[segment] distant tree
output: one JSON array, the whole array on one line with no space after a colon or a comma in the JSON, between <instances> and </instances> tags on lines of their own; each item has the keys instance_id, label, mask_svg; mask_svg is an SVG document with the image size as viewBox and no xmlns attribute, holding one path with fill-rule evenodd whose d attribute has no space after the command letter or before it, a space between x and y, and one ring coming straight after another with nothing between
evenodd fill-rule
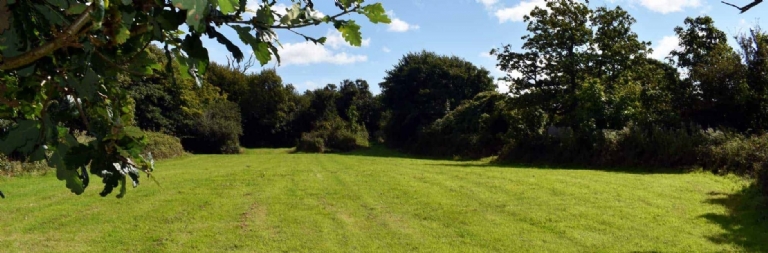
<instances>
[{"instance_id":1,"label":"distant tree","mask_svg":"<svg viewBox=\"0 0 768 253\"><path fill-rule=\"evenodd\" d=\"M745 99L745 106L743 106L748 126L753 130L763 132L768 128L768 35L758 27L738 36L737 40L742 52L742 61L745 65L744 74L747 92Z\"/></svg>"},{"instance_id":2,"label":"distant tree","mask_svg":"<svg viewBox=\"0 0 768 253\"><path fill-rule=\"evenodd\" d=\"M575 109L576 103L572 96L583 78L585 63L589 58L589 44L593 37L593 32L589 26L592 11L584 4L573 0L556 0L547 2L546 9L537 7L524 17L529 34L522 37L524 41L522 48L525 52L518 52L509 45L490 51L499 60L498 68L509 73L516 71L522 73L520 77L509 76L511 94L518 96L525 95L531 98L530 102L547 112L552 120L558 117L569 113ZM607 66L608 62L597 61L598 64Z\"/></svg>"},{"instance_id":3,"label":"distant tree","mask_svg":"<svg viewBox=\"0 0 768 253\"><path fill-rule=\"evenodd\" d=\"M432 52L424 51L405 55L392 69L387 71L384 80L380 85L382 90L382 102L385 109L391 111L391 117L388 121L384 132L387 143L395 147L403 147L413 143L416 139L420 130L454 109L463 101L472 98L481 92L494 90L495 86L488 70L480 68L465 60L457 57L442 56Z\"/></svg>"},{"instance_id":4,"label":"distant tree","mask_svg":"<svg viewBox=\"0 0 768 253\"><path fill-rule=\"evenodd\" d=\"M343 119L354 123L363 125L369 133L369 136L373 136L375 132L379 130L379 121L381 117L381 105L371 92L367 81L360 79L354 81L348 80L343 80L339 88L339 96L337 100L337 112Z\"/></svg>"},{"instance_id":5,"label":"distant tree","mask_svg":"<svg viewBox=\"0 0 768 253\"><path fill-rule=\"evenodd\" d=\"M679 40L679 49L671 52L672 59L676 61L677 67L684 70L687 75L682 81L682 86L689 87L693 101L693 117L696 122L707 127L727 126L743 130L747 128L740 101L747 91L743 78L744 70L739 56L728 43L726 34L715 27L713 19L707 16L692 18L686 18L684 22L685 26L674 28Z\"/></svg>"},{"instance_id":6,"label":"distant tree","mask_svg":"<svg viewBox=\"0 0 768 253\"><path fill-rule=\"evenodd\" d=\"M650 43L638 40L637 34L632 31L632 25L637 21L624 10L619 7L612 9L602 7L592 10L577 0L554 0L547 2L547 8L536 8L524 17L529 34L522 37L524 41L521 52L508 45L490 51L500 61L497 65L500 69L509 73L518 72L520 76L509 75L505 78L510 84L510 93L517 97L521 102L547 112L549 124L569 126L577 128L586 127L591 129L622 128L631 118L626 112L638 108L629 108L628 93L634 89L640 93L644 85L637 80L639 74L635 70L644 63L650 50ZM580 100L585 98L596 99L590 102ZM585 125L584 119L593 122ZM580 103L593 103L588 105Z\"/></svg>"}]
</instances>

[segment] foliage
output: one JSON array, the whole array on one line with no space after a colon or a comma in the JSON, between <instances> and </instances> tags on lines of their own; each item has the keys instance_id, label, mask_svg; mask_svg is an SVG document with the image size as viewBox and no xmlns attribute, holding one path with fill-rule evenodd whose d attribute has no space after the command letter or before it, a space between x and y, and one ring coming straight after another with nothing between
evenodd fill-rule
<instances>
[{"instance_id":1,"label":"foliage","mask_svg":"<svg viewBox=\"0 0 768 253\"><path fill-rule=\"evenodd\" d=\"M240 152L239 138L243 132L241 121L241 116L237 104L227 101L223 101L208 106L203 113L195 121L195 127L192 131L192 136L181 140L185 148L194 153L207 153L236 154Z\"/></svg>"},{"instance_id":2,"label":"foliage","mask_svg":"<svg viewBox=\"0 0 768 253\"><path fill-rule=\"evenodd\" d=\"M391 111L390 117L384 131L387 144L394 147L403 148L413 145L417 140L420 130L459 106L462 101L473 98L479 93L496 89L490 74L486 69L477 67L465 60L455 56L451 57L438 55L432 52L423 51L404 55L392 69L387 71L384 81L380 84L382 92L382 104L385 109Z\"/></svg>"},{"instance_id":3,"label":"foliage","mask_svg":"<svg viewBox=\"0 0 768 253\"><path fill-rule=\"evenodd\" d=\"M127 80L123 85L134 101L142 101L135 105L136 122L139 127L146 130L155 131L182 136L189 135L194 123L193 119L199 116L207 105L227 99L226 94L222 94L221 90L208 82L203 82L200 87L196 87L194 81L189 79L180 79L173 83L173 76L180 76L179 65L173 61L173 72L169 73L165 69L156 71L155 75L137 80ZM153 57L163 64L165 60L162 51L153 45L149 45L148 49ZM210 76L212 71L209 71L206 77Z\"/></svg>"},{"instance_id":4,"label":"foliage","mask_svg":"<svg viewBox=\"0 0 768 253\"><path fill-rule=\"evenodd\" d=\"M41 161L33 162L29 163L21 161L17 161L11 160L8 156L7 158L4 154L0 154L0 176L12 176L34 174L46 174L53 169Z\"/></svg>"},{"instance_id":5,"label":"foliage","mask_svg":"<svg viewBox=\"0 0 768 253\"><path fill-rule=\"evenodd\" d=\"M243 127L244 133L240 140L245 147L286 147L294 145L298 134L292 127L291 123L297 116L299 112L298 101L298 95L292 85L285 85L274 69L265 69L258 73L245 74L228 67L213 63L206 78L208 82L220 88L228 94L228 99L238 104L240 108L243 121Z\"/></svg>"},{"instance_id":6,"label":"foliage","mask_svg":"<svg viewBox=\"0 0 768 253\"><path fill-rule=\"evenodd\" d=\"M536 8L524 17L529 34L523 37L523 52L516 52L511 45L491 50L491 54L496 55L499 62L497 66L508 73L519 72L519 76L508 75L504 79L510 83L510 93L516 96L523 97L530 106L534 106L546 112L548 124L576 127L591 127L621 129L628 121L622 118L623 108L613 109L613 103L621 103L622 93L627 91L623 85L628 84L636 85L636 76L642 75L642 67L649 52L650 43L639 41L637 35L630 29L636 20L620 7L612 9L601 7L594 10L590 9L583 2L572 0L547 1L547 8ZM584 108L581 100L586 98L598 99L615 98L614 101L592 101L592 108ZM587 92L598 92L585 97ZM584 116L596 117L589 119ZM590 120L595 121L585 125Z\"/></svg>"},{"instance_id":7,"label":"foliage","mask_svg":"<svg viewBox=\"0 0 768 253\"><path fill-rule=\"evenodd\" d=\"M302 152L313 153L324 153L326 149L325 144L325 140L316 132L311 132L309 133L303 133L296 146L296 151Z\"/></svg>"},{"instance_id":8,"label":"foliage","mask_svg":"<svg viewBox=\"0 0 768 253\"><path fill-rule=\"evenodd\" d=\"M511 117L508 104L509 97L494 91L487 91L479 94L471 100L466 100L454 110L426 127L419 138L413 151L418 154L447 157L458 156L470 158L479 158L497 154L506 142L506 135L510 129Z\"/></svg>"},{"instance_id":9,"label":"foliage","mask_svg":"<svg viewBox=\"0 0 768 253\"><path fill-rule=\"evenodd\" d=\"M300 152L315 152L319 153L330 152L346 152L362 148L366 148L370 146L368 133L364 127L356 123L346 121L337 116L329 119L318 122L310 133L303 133L297 144L296 150Z\"/></svg>"},{"instance_id":10,"label":"foliage","mask_svg":"<svg viewBox=\"0 0 768 253\"><path fill-rule=\"evenodd\" d=\"M363 42L360 27L354 20L343 19L345 14L355 13L365 15L372 23L390 23L381 3L363 5L363 0L349 0L335 1L341 13L316 18L312 0L292 1L285 15L279 15L272 9L278 2L263 0L250 20L242 20L248 0L184 0L110 1L61 0L53 1L2 0L0 4L0 81L0 118L12 120L17 124L9 130L8 137L1 140L2 153L20 152L38 162L45 158L44 146L51 147L50 165L57 167L57 179L66 181L67 187L79 195L89 183L85 167L90 163L90 172L105 179L104 195L109 194L115 186L122 185L120 197L125 193L127 177L137 186L138 171L151 172L153 162L140 154L146 139L141 132L130 124L133 118L128 92L119 85L123 77L139 80L163 68L146 48L153 43L162 45L166 56L165 68L171 73L172 61L178 64L181 77L190 78L199 86L209 64L208 52L201 40L202 36L213 38L223 45L240 61L243 57L243 51L217 30L225 25L235 30L240 40L249 45L262 66L274 58L280 62L275 30L292 29L331 23L351 45L358 46ZM87 130L96 140L88 144L78 144L67 129L59 125L61 116L70 114L49 112L52 101L71 100L82 121L79 130ZM326 38L314 38L301 35L308 40L323 44ZM190 28L188 32L181 32L182 24ZM165 121L159 128L167 127Z\"/></svg>"},{"instance_id":11,"label":"foliage","mask_svg":"<svg viewBox=\"0 0 768 253\"><path fill-rule=\"evenodd\" d=\"M144 150L145 153L151 153L155 159L161 160L174 158L184 156L184 149L179 138L165 134L157 132L153 132L145 131L145 135L147 136L148 140L147 144Z\"/></svg>"},{"instance_id":12,"label":"foliage","mask_svg":"<svg viewBox=\"0 0 768 253\"><path fill-rule=\"evenodd\" d=\"M674 171L683 168L689 168L699 165L699 149L709 143L709 139L704 135L702 131L694 127L665 129L659 128L645 128L637 126L631 126L620 130L601 130L594 132L580 132L567 128L549 128L546 134L530 136L523 139L516 139L504 149L498 157L498 161L508 161L541 164L552 164L605 167L639 167L670 170Z\"/></svg>"},{"instance_id":13,"label":"foliage","mask_svg":"<svg viewBox=\"0 0 768 253\"><path fill-rule=\"evenodd\" d=\"M708 146L702 147L702 152L700 156L701 164L707 169L724 173L735 173L743 175L748 175L752 177L757 178L768 165L768 135L746 137L736 134L728 134L730 135L720 137L718 142Z\"/></svg>"}]
</instances>

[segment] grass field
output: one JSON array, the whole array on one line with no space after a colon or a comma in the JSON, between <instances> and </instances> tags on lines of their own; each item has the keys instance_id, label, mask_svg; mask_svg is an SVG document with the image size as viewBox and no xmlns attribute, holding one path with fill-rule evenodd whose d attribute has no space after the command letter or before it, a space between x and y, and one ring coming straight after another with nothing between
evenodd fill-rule
<instances>
[{"instance_id":1,"label":"grass field","mask_svg":"<svg viewBox=\"0 0 768 253\"><path fill-rule=\"evenodd\" d=\"M248 150L243 156L197 155L158 163L156 174L159 186L145 179L140 187L130 190L124 199L98 197L102 182L94 182L83 196L72 195L53 175L0 179L0 187L8 197L0 200L0 252L153 252L157 251L182 252L234 251L249 252L655 252L679 252L768 251L768 223L755 212L742 208L744 182L738 178L716 176L705 173L651 174L616 171L498 167L479 161L464 162L407 158L382 149L375 149L349 154L291 154L285 149Z\"/></svg>"}]
</instances>

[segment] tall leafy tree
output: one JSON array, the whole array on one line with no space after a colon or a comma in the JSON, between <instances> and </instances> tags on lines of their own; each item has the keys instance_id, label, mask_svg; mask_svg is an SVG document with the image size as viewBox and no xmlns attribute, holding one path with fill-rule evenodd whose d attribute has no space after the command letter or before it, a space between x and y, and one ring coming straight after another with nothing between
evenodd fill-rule
<instances>
[{"instance_id":1,"label":"tall leafy tree","mask_svg":"<svg viewBox=\"0 0 768 253\"><path fill-rule=\"evenodd\" d=\"M521 38L525 41L522 47L523 52L518 52L509 45L490 51L499 59L498 67L510 73L518 71L521 75L517 77L510 76L506 78L510 83L510 92L518 97L519 103L540 108L549 114L549 124L564 125L579 128L583 126L582 122L586 117L593 121L594 127L603 128L621 128L628 120L624 113L627 109L626 96L630 89L622 86L643 86L637 82L635 70L638 65L645 63L650 43L639 40L637 34L632 31L632 25L637 21L620 7L612 9L602 7L592 10L582 3L574 0L555 0L547 2L547 8L536 8L524 18L529 34ZM580 101L589 98L595 101Z\"/></svg>"},{"instance_id":2,"label":"tall leafy tree","mask_svg":"<svg viewBox=\"0 0 768 253\"><path fill-rule=\"evenodd\" d=\"M740 100L746 91L743 80L743 68L740 57L727 42L727 38L724 32L715 27L713 18L706 16L692 18L686 18L684 22L685 26L674 28L679 40L679 49L672 51L671 55L676 62L677 67L684 70L687 76L682 80L682 85L692 92L690 96L693 104L686 106L691 108L693 120L707 127L713 127L722 125L742 129L746 127L742 112Z\"/></svg>"},{"instance_id":3,"label":"tall leafy tree","mask_svg":"<svg viewBox=\"0 0 768 253\"><path fill-rule=\"evenodd\" d=\"M139 0L132 1L82 0L0 0L0 79L10 76L16 79L15 83L0 82L0 118L11 119L14 123L7 136L0 141L0 149L3 153L20 152L29 154L32 160L48 160L49 164L57 168L57 179L63 180L72 192L80 195L88 184L88 172L102 178L105 185L102 196L110 194L115 187L120 187L120 198L126 193L126 181L137 185L139 171L150 172L153 166L151 158L140 154L146 139L138 128L126 123L132 120L130 97L117 78L121 74L128 74L133 78L149 75L164 67L151 58L146 48L153 42L162 45L167 59L166 68L171 68L170 61L177 61L182 77L191 78L200 85L209 63L208 52L200 39L205 35L224 45L238 61L243 58L242 50L219 31L225 25L237 32L240 40L251 47L261 65L279 57L275 31L282 29L293 30L304 27L325 24L333 25L351 45L359 46L362 42L360 25L346 15L354 13L364 15L373 23L390 23L382 5L378 3L364 5L362 0L335 0L339 14L316 17L312 0L291 1L285 15L277 14L274 9L279 1L257 0L260 4L253 17L245 20L243 14L248 4L246 0ZM52 100L67 98L76 104L84 125L96 140L87 144L81 144L47 112ZM312 42L324 43L325 39L301 35ZM45 147L50 147L54 155L47 157ZM187 32L182 31L183 24L190 28Z\"/></svg>"},{"instance_id":4,"label":"tall leafy tree","mask_svg":"<svg viewBox=\"0 0 768 253\"><path fill-rule=\"evenodd\" d=\"M768 34L759 28L751 29L749 33L741 34L737 38L742 54L742 60L745 65L745 75L746 89L748 89L748 94L745 99L745 114L750 128L757 131L764 132L768 127Z\"/></svg>"},{"instance_id":5,"label":"tall leafy tree","mask_svg":"<svg viewBox=\"0 0 768 253\"><path fill-rule=\"evenodd\" d=\"M465 60L457 57L442 56L432 52L422 51L405 55L392 69L387 71L384 82L380 83L382 91L382 102L385 109L391 111L391 116L385 130L386 142L396 147L404 147L413 143L416 139L420 130L454 109L463 101L469 99L482 92L494 90L495 86L488 70L480 68Z\"/></svg>"}]
</instances>

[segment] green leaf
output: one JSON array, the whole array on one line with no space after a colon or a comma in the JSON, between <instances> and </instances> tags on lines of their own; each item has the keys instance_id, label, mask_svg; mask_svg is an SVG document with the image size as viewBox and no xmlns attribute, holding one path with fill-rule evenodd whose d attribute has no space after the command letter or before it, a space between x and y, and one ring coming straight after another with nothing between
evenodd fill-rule
<instances>
[{"instance_id":1,"label":"green leaf","mask_svg":"<svg viewBox=\"0 0 768 253\"><path fill-rule=\"evenodd\" d=\"M67 0L46 0L46 2L59 8L60 9L67 9L69 8L69 4Z\"/></svg>"},{"instance_id":2,"label":"green leaf","mask_svg":"<svg viewBox=\"0 0 768 253\"><path fill-rule=\"evenodd\" d=\"M132 4L133 0L122 0L122 4L126 6L130 6Z\"/></svg>"},{"instance_id":3,"label":"green leaf","mask_svg":"<svg viewBox=\"0 0 768 253\"><path fill-rule=\"evenodd\" d=\"M82 80L80 82L76 82L72 83L79 97L91 101L96 93L96 88L99 82L99 78L97 74L93 70L89 69Z\"/></svg>"},{"instance_id":4,"label":"green leaf","mask_svg":"<svg viewBox=\"0 0 768 253\"><path fill-rule=\"evenodd\" d=\"M225 14L229 14L234 12L236 11L235 6L239 6L239 0L218 0L220 11Z\"/></svg>"},{"instance_id":5,"label":"green leaf","mask_svg":"<svg viewBox=\"0 0 768 253\"><path fill-rule=\"evenodd\" d=\"M80 3L78 3L71 5L66 11L66 13L69 15L78 15L85 11L85 10L88 6L84 4Z\"/></svg>"},{"instance_id":6,"label":"green leaf","mask_svg":"<svg viewBox=\"0 0 768 253\"><path fill-rule=\"evenodd\" d=\"M268 43L259 41L254 47L253 45L253 50L256 56L262 66L268 63L271 59L271 55L269 49Z\"/></svg>"},{"instance_id":7,"label":"green leaf","mask_svg":"<svg viewBox=\"0 0 768 253\"><path fill-rule=\"evenodd\" d=\"M268 26L274 23L274 17L273 12L270 8L266 7L263 7L258 10L257 10L255 18L258 23L261 24ZM288 16L286 15L287 16L283 16L283 19Z\"/></svg>"},{"instance_id":8,"label":"green leaf","mask_svg":"<svg viewBox=\"0 0 768 253\"><path fill-rule=\"evenodd\" d=\"M214 38L218 41L217 42L225 46L229 52L231 52L236 60L239 61L243 60L244 55L240 48L238 47L225 36L217 31L212 27L208 27L210 28L206 31L210 38Z\"/></svg>"},{"instance_id":9,"label":"green leaf","mask_svg":"<svg viewBox=\"0 0 768 253\"><path fill-rule=\"evenodd\" d=\"M119 29L117 33L115 35L115 40L118 45L125 43L130 36L130 30L122 24L121 24Z\"/></svg>"},{"instance_id":10,"label":"green leaf","mask_svg":"<svg viewBox=\"0 0 768 253\"><path fill-rule=\"evenodd\" d=\"M360 26L355 23L354 20L350 20L341 24L338 28L338 31L342 33L342 37L349 43L353 46L361 46L362 40L362 35L360 31Z\"/></svg>"},{"instance_id":11,"label":"green leaf","mask_svg":"<svg viewBox=\"0 0 768 253\"><path fill-rule=\"evenodd\" d=\"M237 32L240 38L246 45L250 45L252 48L254 53L262 66L266 64L271 60L271 56L268 43L261 41L257 39L250 33L251 29L248 27L233 25L231 27Z\"/></svg>"},{"instance_id":12,"label":"green leaf","mask_svg":"<svg viewBox=\"0 0 768 253\"><path fill-rule=\"evenodd\" d=\"M136 139L141 139L145 137L144 133L140 128L132 126L128 126L124 128L124 133L125 131L126 136Z\"/></svg>"},{"instance_id":13,"label":"green leaf","mask_svg":"<svg viewBox=\"0 0 768 253\"><path fill-rule=\"evenodd\" d=\"M36 120L19 120L15 126L9 131L5 140L0 140L0 151L8 155L14 151L19 151L25 154L31 152L40 135L40 130Z\"/></svg>"},{"instance_id":14,"label":"green leaf","mask_svg":"<svg viewBox=\"0 0 768 253\"><path fill-rule=\"evenodd\" d=\"M204 27L205 27L201 21L205 20L206 15L209 4L207 0L172 0L172 2L176 7L187 11L187 24L194 29L199 32L204 32Z\"/></svg>"},{"instance_id":15,"label":"green leaf","mask_svg":"<svg viewBox=\"0 0 768 253\"><path fill-rule=\"evenodd\" d=\"M209 63L209 57L207 49L203 45L199 35L187 35L181 44L182 48L189 58L188 66L195 67L200 75L204 75L205 72Z\"/></svg>"},{"instance_id":16,"label":"green leaf","mask_svg":"<svg viewBox=\"0 0 768 253\"><path fill-rule=\"evenodd\" d=\"M38 13L44 15L48 22L61 26L68 24L68 21L66 21L66 18L62 15L60 11L55 11L49 6L41 4L37 4L39 5L35 5L35 9L36 9Z\"/></svg>"},{"instance_id":17,"label":"green leaf","mask_svg":"<svg viewBox=\"0 0 768 253\"><path fill-rule=\"evenodd\" d=\"M392 21L387 15L385 10L381 3L377 3L363 7L361 12L374 24L383 23L388 24Z\"/></svg>"}]
</instances>

